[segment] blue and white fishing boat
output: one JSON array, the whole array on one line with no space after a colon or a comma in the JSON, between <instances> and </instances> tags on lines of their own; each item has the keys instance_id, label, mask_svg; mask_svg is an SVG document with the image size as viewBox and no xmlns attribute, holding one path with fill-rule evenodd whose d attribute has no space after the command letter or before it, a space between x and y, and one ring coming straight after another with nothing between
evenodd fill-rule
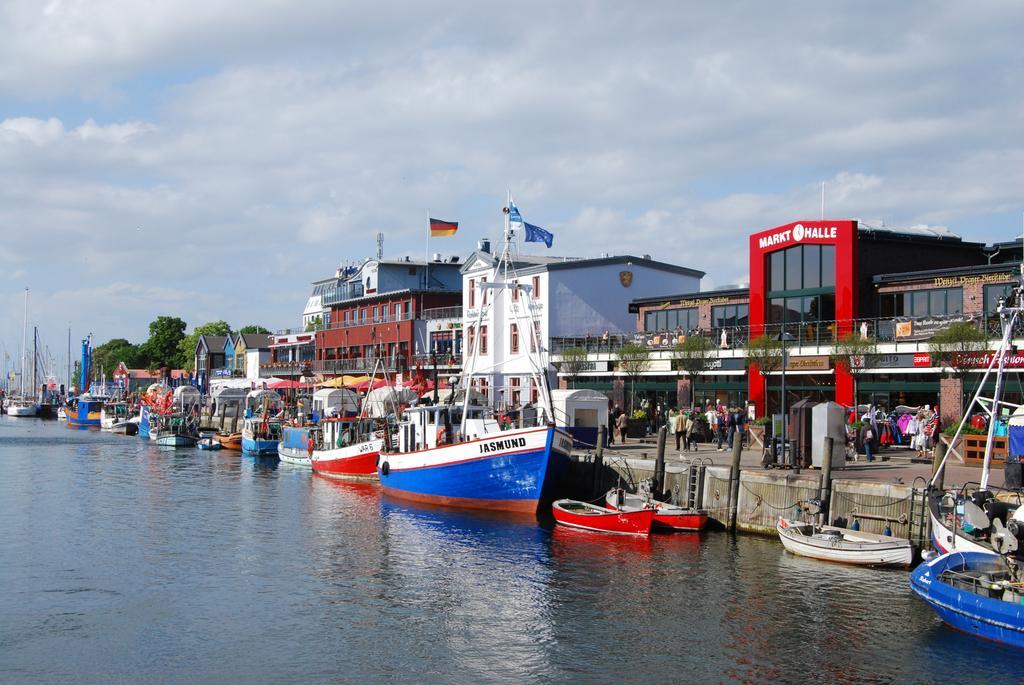
<instances>
[{"instance_id":1,"label":"blue and white fishing boat","mask_svg":"<svg viewBox=\"0 0 1024 685\"><path fill-rule=\"evenodd\" d=\"M247 395L245 418L242 433L242 453L258 456L276 456L278 452L278 445L281 440L281 426L280 419L283 407L280 396L273 390L254 390Z\"/></svg>"},{"instance_id":2,"label":"blue and white fishing boat","mask_svg":"<svg viewBox=\"0 0 1024 685\"><path fill-rule=\"evenodd\" d=\"M1016 566L1001 555L990 552L953 551L921 564L910 574L910 585L915 594L928 603L941 619L950 626L969 634L1010 645L1024 648L1024 589L1018 579Z\"/></svg>"},{"instance_id":3,"label":"blue and white fishing boat","mask_svg":"<svg viewBox=\"0 0 1024 685\"><path fill-rule=\"evenodd\" d=\"M474 377L501 370L496 365L481 364L481 336L470 336L464 372L460 384L464 396L461 404L405 408L405 418L397 425L397 436L387 430L383 450L379 457L378 473L384 492L394 497L449 506L535 513L555 499L553 490L568 463L573 441L572 435L554 426L547 365L540 344L530 345L530 379L539 396L536 406L520 409L513 429L508 421L499 421L489 406L472 405ZM493 271L492 281L478 284L476 321L473 329L479 332L490 316L510 318L528 338L539 342L537 315L528 305L531 286L520 284L513 269L514 233L505 209L504 250Z\"/></svg>"},{"instance_id":4,"label":"blue and white fishing boat","mask_svg":"<svg viewBox=\"0 0 1024 685\"><path fill-rule=\"evenodd\" d=\"M68 428L99 428L101 424L102 408L108 399L101 384L94 393L90 382L91 370L91 363L92 341L91 336L82 340L81 354L80 381L82 388L82 393L69 404L67 410Z\"/></svg>"}]
</instances>

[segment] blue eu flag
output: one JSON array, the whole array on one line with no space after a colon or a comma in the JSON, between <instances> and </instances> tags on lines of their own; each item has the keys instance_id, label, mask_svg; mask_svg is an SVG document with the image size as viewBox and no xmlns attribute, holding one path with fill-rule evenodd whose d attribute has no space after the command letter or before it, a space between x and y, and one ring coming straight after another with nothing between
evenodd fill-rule
<instances>
[{"instance_id":1,"label":"blue eu flag","mask_svg":"<svg viewBox=\"0 0 1024 685\"><path fill-rule=\"evenodd\" d=\"M551 248L553 240L553 234L546 230L537 226L524 222L525 232L525 242L544 242L547 248Z\"/></svg>"}]
</instances>

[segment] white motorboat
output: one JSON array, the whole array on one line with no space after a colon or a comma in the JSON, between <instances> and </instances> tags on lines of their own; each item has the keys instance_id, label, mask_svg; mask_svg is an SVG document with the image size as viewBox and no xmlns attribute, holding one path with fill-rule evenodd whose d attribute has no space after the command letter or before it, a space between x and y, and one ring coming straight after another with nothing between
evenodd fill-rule
<instances>
[{"instance_id":1,"label":"white motorboat","mask_svg":"<svg viewBox=\"0 0 1024 685\"><path fill-rule=\"evenodd\" d=\"M793 521L780 517L777 523L777 530L782 544L788 551L801 556L848 564L870 566L910 566L913 561L913 550L910 540L831 526L823 526Z\"/></svg>"},{"instance_id":2,"label":"white motorboat","mask_svg":"<svg viewBox=\"0 0 1024 685\"><path fill-rule=\"evenodd\" d=\"M39 405L31 400L21 399L13 399L6 408L8 415L19 417L34 417L38 415L39 409Z\"/></svg>"}]
</instances>

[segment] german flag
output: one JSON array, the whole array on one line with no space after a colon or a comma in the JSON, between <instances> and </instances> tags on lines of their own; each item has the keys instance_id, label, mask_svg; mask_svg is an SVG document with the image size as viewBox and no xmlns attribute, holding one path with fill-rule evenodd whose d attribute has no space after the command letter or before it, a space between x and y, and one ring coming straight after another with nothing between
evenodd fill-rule
<instances>
[{"instance_id":1,"label":"german flag","mask_svg":"<svg viewBox=\"0 0 1024 685\"><path fill-rule=\"evenodd\" d=\"M431 237L442 237L455 235L458 229L458 222L453 222L430 218L430 233Z\"/></svg>"}]
</instances>

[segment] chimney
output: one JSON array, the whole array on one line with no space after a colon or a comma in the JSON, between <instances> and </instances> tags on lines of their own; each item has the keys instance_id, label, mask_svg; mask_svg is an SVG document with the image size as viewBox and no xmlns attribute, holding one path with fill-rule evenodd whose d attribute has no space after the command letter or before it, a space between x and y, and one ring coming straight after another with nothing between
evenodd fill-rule
<instances>
[{"instance_id":1,"label":"chimney","mask_svg":"<svg viewBox=\"0 0 1024 685\"><path fill-rule=\"evenodd\" d=\"M478 251L485 253L490 254L491 250L491 246L489 238L483 238L478 241Z\"/></svg>"},{"instance_id":2,"label":"chimney","mask_svg":"<svg viewBox=\"0 0 1024 685\"><path fill-rule=\"evenodd\" d=\"M440 262L442 261L442 257L440 253L434 253L433 256L433 262Z\"/></svg>"}]
</instances>

